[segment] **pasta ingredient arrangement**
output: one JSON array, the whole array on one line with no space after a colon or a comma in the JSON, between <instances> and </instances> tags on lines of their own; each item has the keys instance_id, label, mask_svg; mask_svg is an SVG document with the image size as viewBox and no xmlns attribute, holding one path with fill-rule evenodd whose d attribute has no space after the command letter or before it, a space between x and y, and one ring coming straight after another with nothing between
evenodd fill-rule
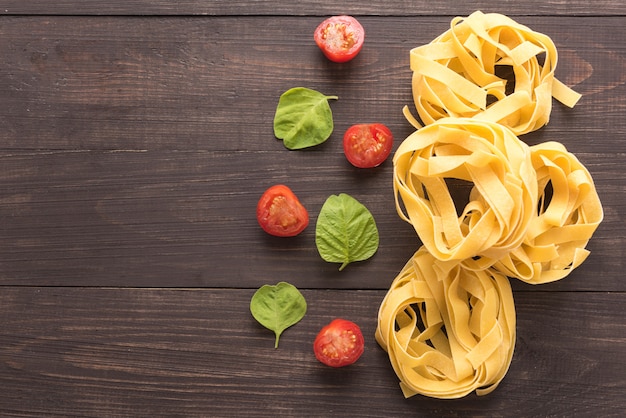
<instances>
[{"instance_id":1,"label":"pasta ingredient arrangement","mask_svg":"<svg viewBox=\"0 0 626 418\"><path fill-rule=\"evenodd\" d=\"M393 188L398 216L412 225L422 244L394 279L379 308L375 339L388 355L404 396L422 395L442 399L460 398L474 392L480 396L492 392L507 374L513 356L516 337L516 314L510 280L517 279L530 284L548 283L566 277L588 257L587 244L603 218L603 210L592 177L582 163L559 142L546 142L530 147L518 137L548 124L553 98L572 108L581 96L554 77L558 53L551 39L501 14L476 12L467 17L454 18L449 29L430 43L410 50L413 98L421 122L405 107L403 113L416 130L398 146L393 158ZM324 261L340 263L340 270L352 262L371 258L378 248L378 230L369 210L350 195L331 195L321 209L316 226L316 247ZM311 147L326 141L334 129L329 101L338 98L297 86L281 95L274 120L274 134L291 150ZM262 287L250 303L254 318L276 333L276 348L281 331L301 320L307 305L297 290L282 283ZM355 362L363 352L363 338L357 325L339 318L321 330L313 346L316 357L323 363L337 368ZM349 161L357 167L376 167L389 155L393 138L390 131L366 130L383 124L352 126L344 136L344 151ZM460 200L451 189L460 182L469 186L469 194ZM284 236L295 235L308 225L308 212L300 210L300 226ZM364 162L351 157L374 150Z\"/></svg>"},{"instance_id":2,"label":"pasta ingredient arrangement","mask_svg":"<svg viewBox=\"0 0 626 418\"><path fill-rule=\"evenodd\" d=\"M552 141L528 147L518 136L538 129L548 123L553 97L572 108L581 96L554 78L558 54L551 38L533 31L503 15L476 12L468 17L453 19L449 30L427 45L411 50L412 85L415 104L424 127L404 107L405 114L417 130L401 143L394 156L394 191L398 215L413 226L423 244L393 281L379 309L375 339L387 353L405 397L417 394L443 399L463 397L473 392L481 396L494 390L507 373L513 354L516 334L515 308L509 278L532 284L548 283L565 277L588 257L587 243L602 220L603 209L588 169L562 144ZM472 188L466 202L456 202L449 187L454 181L468 183ZM514 85L497 75L500 67L509 67L514 74Z\"/></svg>"},{"instance_id":3,"label":"pasta ingredient arrangement","mask_svg":"<svg viewBox=\"0 0 626 418\"><path fill-rule=\"evenodd\" d=\"M320 256L324 261L340 263L340 271L353 262L367 260L376 253L379 243L378 229L371 213L363 204L348 194L342 193L328 197L321 209L316 223L315 243ZM328 96L310 88L294 87L281 94L275 113L273 123L274 136L283 141L283 145L290 150L301 150L322 144L330 137L334 129L334 122L329 100L337 100L338 96ZM283 331L301 320L306 312L306 301L296 287L286 282L281 282L274 286L264 285L255 292L250 303L251 314L261 325L275 332L275 349ZM306 229L309 223L309 213L290 188L282 184L276 184L265 191L257 203L256 218L262 229L269 234L278 237L295 237ZM337 318L321 330L314 343L314 353L319 361L331 367L342 367L354 363L364 351L364 340L359 327L353 322ZM388 128L380 123L354 125L346 131L343 142L345 156L353 166L364 169L376 167L386 160L392 150L393 136ZM341 15L326 19L315 29L314 40L329 60L339 63L350 61L360 52L364 42L364 29L354 17Z\"/></svg>"}]
</instances>

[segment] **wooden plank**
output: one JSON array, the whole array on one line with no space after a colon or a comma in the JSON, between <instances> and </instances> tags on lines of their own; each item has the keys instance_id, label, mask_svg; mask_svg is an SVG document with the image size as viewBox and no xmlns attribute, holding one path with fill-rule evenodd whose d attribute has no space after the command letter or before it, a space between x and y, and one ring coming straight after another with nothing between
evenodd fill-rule
<instances>
[{"instance_id":1,"label":"wooden plank","mask_svg":"<svg viewBox=\"0 0 626 418\"><path fill-rule=\"evenodd\" d=\"M306 153L281 150L270 152L153 151L139 152L127 151L25 152L0 154L0 284L20 285L202 287L250 287L260 279L289 281L306 288L362 288L385 289L420 244L412 227L397 216L391 183L392 169L390 161L373 171L364 172L349 165L340 151L331 152L322 149ZM622 276L626 232L619 214L623 209L624 184L618 181L622 167L605 163L603 156L585 154L591 161L608 214L589 245L593 255L568 278L543 290L626 290ZM320 208L329 195L347 192L366 205L375 217L381 236L379 251L370 261L353 264L340 273L337 265L324 262L315 248L315 224ZM255 218L256 203L264 190L275 183L286 183L296 192L311 214L311 224L303 234L293 239L272 238L261 230Z\"/></svg>"},{"instance_id":2,"label":"wooden plank","mask_svg":"<svg viewBox=\"0 0 626 418\"><path fill-rule=\"evenodd\" d=\"M0 380L3 390L0 412L3 416L234 416L326 416L340 414L348 416L476 416L618 416L626 407L623 395L626 371L623 294L587 292L516 292L518 342L510 370L496 391L485 397L469 396L458 401L440 401L419 396L404 400L387 357L374 340L377 310L384 291L343 291L303 290L309 309L303 321L284 332L278 349L273 349L273 334L254 321L247 308L254 289L169 290L153 289L24 288L4 287L0 295L0 322L2 326L0 352ZM366 352L356 364L346 369L331 369L316 362L311 347L317 331L334 317L345 317L360 324L366 340Z\"/></svg>"},{"instance_id":3,"label":"wooden plank","mask_svg":"<svg viewBox=\"0 0 626 418\"><path fill-rule=\"evenodd\" d=\"M613 0L602 0L594 3L594 7L590 8L588 3L581 0L576 0L565 3L557 0L545 1L520 1L516 2L506 1L496 7L493 3L487 0L479 0L466 5L450 0L431 2L424 0L415 1L409 5L405 2L397 0L387 1L377 0L364 3L354 0L343 2L339 8L335 2L306 0L295 3L273 2L255 2L214 0L210 1L190 0L176 2L136 0L126 1L110 1L105 4L92 0L81 1L71 0L63 0L55 2L54 6L43 0L25 2L17 0L2 0L0 4L0 13L16 15L21 14L74 15L251 15L327 15L340 14L390 16L399 15L428 15L449 14L466 15L476 10L499 12L505 11L508 15L586 15L601 14L602 16L624 14L624 6L621 2Z\"/></svg>"},{"instance_id":4,"label":"wooden plank","mask_svg":"<svg viewBox=\"0 0 626 418\"><path fill-rule=\"evenodd\" d=\"M466 15L476 10L482 10L486 12L501 12L505 10L510 15L551 15L555 16L570 15L624 15L625 9L623 2L612 0L599 0L594 2L593 7L589 7L589 3L582 0L571 0L567 2L555 0L541 1L535 0L522 2L506 1L494 5L494 1L484 0L474 1L467 5L454 0L446 0L433 2L428 0L417 0L409 4L405 1L395 0L388 1L378 0L365 2L354 0L343 2L338 6L336 2L307 0L292 2L224 0L203 1L199 0L167 1L157 1L139 0L98 2L94 0L60 0L53 3L43 0L33 0L26 2L19 0L1 0L0 5L0 14L95 15L265 15L272 16L295 15L313 15L317 16L343 14L364 15L451 15Z\"/></svg>"},{"instance_id":5,"label":"wooden plank","mask_svg":"<svg viewBox=\"0 0 626 418\"><path fill-rule=\"evenodd\" d=\"M367 44L357 60L345 65L334 65L324 58L310 37L318 19L285 17L278 20L250 17L224 18L166 18L46 17L5 17L0 19L0 57L0 149L167 149L260 150L275 149L271 124L278 97L289 88L302 85L340 96L332 105L339 133L358 119L386 121L400 139L412 130L401 113L402 106L412 103L409 49L429 42L449 26L448 17L394 18L367 17L362 20L369 32ZM614 136L626 135L626 121L621 116L626 110L626 63L617 40L626 38L621 18L522 18L522 22L552 36L561 54L556 76L585 96L573 110L555 102L550 124L538 134L526 137L530 140L560 140L573 147L586 147L593 140L594 150L608 153L625 152L624 140L614 144L597 138L610 125Z\"/></svg>"},{"instance_id":6,"label":"wooden plank","mask_svg":"<svg viewBox=\"0 0 626 418\"><path fill-rule=\"evenodd\" d=\"M304 33L293 39L288 28L304 23L314 27L314 18L281 18L280 23L257 18L123 18L60 17L2 18L0 54L6 58L0 65L0 155L1 202L0 281L5 284L141 286L249 286L249 271L311 287L385 288L419 244L411 228L396 217L390 183L391 163L369 172L352 169L342 156L341 134L352 122L383 120L400 140L412 131L399 110L411 100L408 49L428 41L447 25L446 17L420 18L422 31L416 32L411 18L364 19L374 29L367 47L352 64L338 67L327 62ZM623 290L624 226L622 219L624 190L621 160L626 153L626 141L608 141L605 132L609 126L613 140L626 134L624 82L626 65L614 40L626 37L618 19L569 18L555 25L551 19L537 17L532 23L537 29L553 34L561 52L560 77L586 95L573 111L555 103L550 125L524 138L528 142L560 140L587 165L596 180L608 216L590 245L593 255L572 278L549 287L556 290ZM261 233L253 217L256 201L266 186L284 181L297 191L315 217L327 195L343 192L355 195L372 210L383 232L381 248L375 259L338 274L334 265L322 264L313 244L313 227L297 240L273 240ZM278 96L286 89L302 83L341 97L332 104L337 131L326 144L308 152L289 152L272 135L272 118ZM393 21L394 31L383 30L381 22ZM407 41L408 33L415 33L415 41ZM308 274L294 279L299 270ZM599 273L602 280L589 280Z\"/></svg>"}]
</instances>

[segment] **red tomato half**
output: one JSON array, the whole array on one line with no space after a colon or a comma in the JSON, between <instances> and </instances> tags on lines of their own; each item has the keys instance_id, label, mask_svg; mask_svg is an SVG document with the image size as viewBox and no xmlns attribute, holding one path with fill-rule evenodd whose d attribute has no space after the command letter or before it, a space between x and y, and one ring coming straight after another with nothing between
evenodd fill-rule
<instances>
[{"instance_id":1,"label":"red tomato half","mask_svg":"<svg viewBox=\"0 0 626 418\"><path fill-rule=\"evenodd\" d=\"M387 159L391 152L393 144L393 137L391 131L384 125L377 122L372 124L359 124L351 126L344 134L343 142L344 152L349 162L355 166L361 168L369 168L378 166Z\"/></svg>"},{"instance_id":2,"label":"red tomato half","mask_svg":"<svg viewBox=\"0 0 626 418\"><path fill-rule=\"evenodd\" d=\"M343 15L331 17L323 21L316 29L314 33L314 40L318 46L329 60L339 63L346 62L354 58L360 51L363 45L365 37L365 33L361 24L353 17Z\"/></svg>"},{"instance_id":3,"label":"red tomato half","mask_svg":"<svg viewBox=\"0 0 626 418\"><path fill-rule=\"evenodd\" d=\"M353 322L343 319L335 319L320 330L314 342L314 352L317 359L324 364L333 367L342 367L352 364L358 360L364 351L364 339L360 328Z\"/></svg>"},{"instance_id":4,"label":"red tomato half","mask_svg":"<svg viewBox=\"0 0 626 418\"><path fill-rule=\"evenodd\" d=\"M261 227L268 233L275 236L284 237L289 237L297 235L305 229L309 223L309 216L307 211L293 192L287 186L278 184L268 188L261 197L257 205L257 219Z\"/></svg>"}]
</instances>

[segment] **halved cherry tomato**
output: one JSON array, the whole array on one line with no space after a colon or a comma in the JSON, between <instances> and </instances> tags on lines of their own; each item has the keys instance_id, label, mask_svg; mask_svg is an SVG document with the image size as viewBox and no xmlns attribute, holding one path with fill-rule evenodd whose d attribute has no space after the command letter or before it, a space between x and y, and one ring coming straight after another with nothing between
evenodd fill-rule
<instances>
[{"instance_id":1,"label":"halved cherry tomato","mask_svg":"<svg viewBox=\"0 0 626 418\"><path fill-rule=\"evenodd\" d=\"M343 15L331 17L325 20L318 26L314 32L314 39L317 45L328 59L334 62L341 63L346 62L354 58L361 51L365 37L365 32L361 24L353 17Z\"/></svg>"},{"instance_id":2,"label":"halved cherry tomato","mask_svg":"<svg viewBox=\"0 0 626 418\"><path fill-rule=\"evenodd\" d=\"M282 237L289 237L297 235L303 231L309 224L309 216L307 211L296 196L291 189L284 185L280 184L268 188L261 197L257 205L257 219L263 230L272 235Z\"/></svg>"},{"instance_id":3,"label":"halved cherry tomato","mask_svg":"<svg viewBox=\"0 0 626 418\"><path fill-rule=\"evenodd\" d=\"M393 144L393 136L390 130L385 125L378 123L360 124L354 125L347 129L343 138L343 146L346 157L350 163L359 168L369 168L378 166L387 159L391 152Z\"/></svg>"},{"instance_id":4,"label":"halved cherry tomato","mask_svg":"<svg viewBox=\"0 0 626 418\"><path fill-rule=\"evenodd\" d=\"M339 318L334 320L321 329L314 342L314 352L317 359L324 364L333 367L342 367L352 364L358 360L364 351L364 339L360 328L354 322Z\"/></svg>"}]
</instances>

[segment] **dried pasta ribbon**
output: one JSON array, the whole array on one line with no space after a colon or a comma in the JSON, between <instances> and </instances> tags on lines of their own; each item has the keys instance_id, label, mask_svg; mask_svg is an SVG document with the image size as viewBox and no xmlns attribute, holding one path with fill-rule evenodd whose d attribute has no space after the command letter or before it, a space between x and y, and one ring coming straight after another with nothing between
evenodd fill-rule
<instances>
[{"instance_id":1,"label":"dried pasta ribbon","mask_svg":"<svg viewBox=\"0 0 626 418\"><path fill-rule=\"evenodd\" d=\"M414 100L419 116L426 125L445 117L472 117L505 125L518 136L536 130L549 122L553 97L572 108L582 96L553 77L559 55L554 44L548 36L534 31L504 15L477 11L466 18L458 17L452 20L450 29L428 44L410 50L410 65L413 72L412 84ZM508 70L514 74L514 88L507 87L507 79L496 74Z\"/></svg>"},{"instance_id":2,"label":"dried pasta ribbon","mask_svg":"<svg viewBox=\"0 0 626 418\"><path fill-rule=\"evenodd\" d=\"M491 269L476 271L465 269L459 262L443 262L434 258L423 246L413 256L394 280L380 307L375 337L380 346L388 353L393 368L400 380L401 389L407 398L416 394L445 399L460 398L474 391L479 395L484 395L494 390L507 372L513 355L516 332L516 321L514 304L510 283L505 276Z\"/></svg>"},{"instance_id":3,"label":"dried pasta ribbon","mask_svg":"<svg viewBox=\"0 0 626 418\"><path fill-rule=\"evenodd\" d=\"M504 377L511 362L515 341L515 311L509 277L536 284L560 280L581 264L589 254L586 245L603 218L603 208L588 170L561 143L549 142L529 147L516 136L539 128L548 122L553 97L572 108L581 96L553 78L558 56L550 37L534 32L503 15L477 12L466 18L454 18L449 30L429 44L410 51L413 72L413 95L423 127L405 106L403 113L417 130L401 143L394 156L393 186L398 216L412 224L423 244L395 278L380 307L375 337L380 346L387 352L405 397L417 394L438 398L460 398L474 391L480 396L492 392ZM447 186L456 180L471 183L469 197L459 205ZM516 83L510 92L506 80L495 74L498 66L510 66Z\"/></svg>"},{"instance_id":4,"label":"dried pasta ribbon","mask_svg":"<svg viewBox=\"0 0 626 418\"><path fill-rule=\"evenodd\" d=\"M394 156L394 175L393 182L396 199L396 207L401 218L412 224L425 247L439 260L461 260L481 257L482 267L487 267L520 245L525 237L528 226L535 213L537 205L537 182L531 159L530 149L507 128L495 123L463 118L444 118L413 133L402 142ZM468 201L457 209L447 183L452 179L467 181L473 185Z\"/></svg>"},{"instance_id":5,"label":"dried pasta ribbon","mask_svg":"<svg viewBox=\"0 0 626 418\"><path fill-rule=\"evenodd\" d=\"M504 274L532 284L546 283L561 279L566 276L583 262L590 253L585 247L603 218L603 209L590 174L580 161L559 142L546 142L531 147L533 165L537 174L539 197L539 207L538 214L531 222L525 239L521 246L497 262L494 267Z\"/></svg>"}]
</instances>

